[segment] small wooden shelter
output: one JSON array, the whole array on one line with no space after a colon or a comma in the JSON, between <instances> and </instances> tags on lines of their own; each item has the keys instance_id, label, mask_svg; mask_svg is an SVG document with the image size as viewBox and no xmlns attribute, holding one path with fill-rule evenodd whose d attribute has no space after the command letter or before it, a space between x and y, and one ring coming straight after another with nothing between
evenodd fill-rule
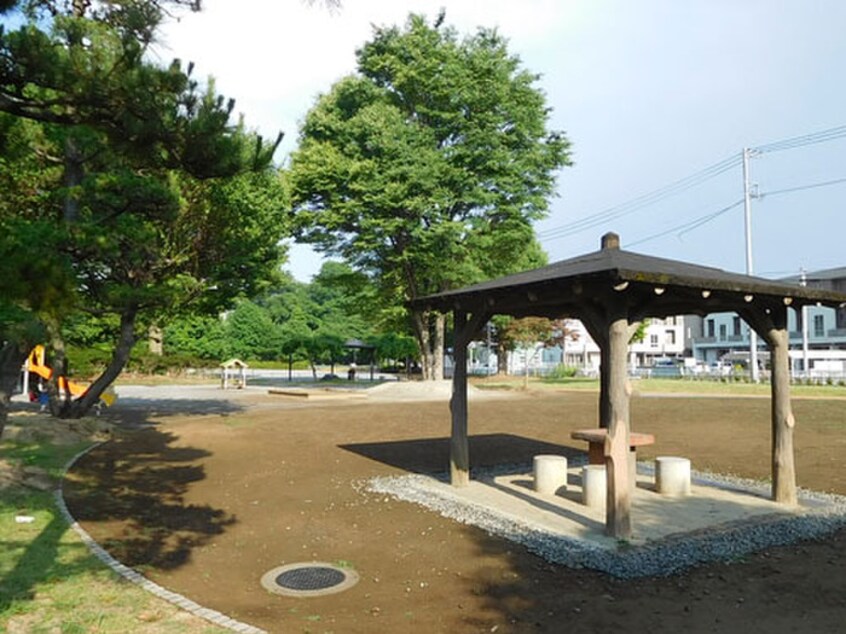
<instances>
[{"instance_id":1,"label":"small wooden shelter","mask_svg":"<svg viewBox=\"0 0 846 634\"><path fill-rule=\"evenodd\" d=\"M629 391L626 361L629 341L643 319L677 315L737 312L769 346L771 362L772 438L772 496L775 501L788 505L797 503L793 442L794 417L790 408L787 310L811 303L836 307L846 304L846 293L804 287L621 250L619 235L610 232L602 237L601 250L529 271L415 300L413 304L419 308L453 313L455 329L453 391L451 400L452 430L450 447L451 481L454 486L465 486L469 480L467 393L467 346L495 313L517 317L536 316L552 318L570 317L580 319L599 347L601 356L598 423L608 431L604 449L607 473L606 533L619 539L631 536L629 471L627 465L630 442Z\"/></svg>"},{"instance_id":2,"label":"small wooden shelter","mask_svg":"<svg viewBox=\"0 0 846 634\"><path fill-rule=\"evenodd\" d=\"M235 388L240 389L246 387L246 369L249 367L248 364L236 358L234 358L220 364L221 372L221 389Z\"/></svg>"}]
</instances>

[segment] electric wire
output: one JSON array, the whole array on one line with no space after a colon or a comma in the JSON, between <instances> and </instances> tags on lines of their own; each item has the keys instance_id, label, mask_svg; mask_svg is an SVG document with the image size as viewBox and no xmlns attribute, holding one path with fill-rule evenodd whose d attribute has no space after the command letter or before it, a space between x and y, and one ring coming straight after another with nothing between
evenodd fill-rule
<instances>
[{"instance_id":1,"label":"electric wire","mask_svg":"<svg viewBox=\"0 0 846 634\"><path fill-rule=\"evenodd\" d=\"M677 233L677 237L681 238L683 235L708 223L736 208L744 204L744 199L741 199L731 204L726 206L719 210L699 217L687 222L663 231L629 243L630 248L673 233Z\"/></svg>"},{"instance_id":2,"label":"electric wire","mask_svg":"<svg viewBox=\"0 0 846 634\"><path fill-rule=\"evenodd\" d=\"M769 197L806 190L828 186L846 183L846 177L837 179L810 184L788 188L777 190L758 193L757 198L762 199L765 197Z\"/></svg>"},{"instance_id":3,"label":"electric wire","mask_svg":"<svg viewBox=\"0 0 846 634\"><path fill-rule=\"evenodd\" d=\"M792 149L834 140L846 137L846 125L817 132L790 138L784 139L752 148L754 152L764 153L780 151Z\"/></svg>"},{"instance_id":4,"label":"electric wire","mask_svg":"<svg viewBox=\"0 0 846 634\"><path fill-rule=\"evenodd\" d=\"M701 184L739 165L743 158L739 155L733 155L691 175L623 203L608 208L602 211L570 223L553 228L538 232L538 236L542 242L569 236L587 230L604 223L633 213L645 207L653 205L668 197L676 195Z\"/></svg>"},{"instance_id":5,"label":"electric wire","mask_svg":"<svg viewBox=\"0 0 846 634\"><path fill-rule=\"evenodd\" d=\"M734 168L743 162L742 153L726 158L693 174L630 200L572 222L538 232L538 239L543 243L574 235L636 212L701 184ZM753 153L766 153L788 150L835 140L846 137L846 125L781 140L751 148ZM740 201L720 210L630 244L633 246L678 231L678 238L733 209L744 201ZM766 196L773 196L846 182L846 178L757 194L756 198L760 199Z\"/></svg>"}]
</instances>

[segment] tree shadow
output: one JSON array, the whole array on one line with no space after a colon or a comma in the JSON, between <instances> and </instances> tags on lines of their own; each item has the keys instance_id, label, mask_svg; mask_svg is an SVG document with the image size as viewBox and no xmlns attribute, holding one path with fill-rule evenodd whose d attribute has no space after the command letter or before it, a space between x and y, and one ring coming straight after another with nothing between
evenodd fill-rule
<instances>
[{"instance_id":1,"label":"tree shadow","mask_svg":"<svg viewBox=\"0 0 846 634\"><path fill-rule=\"evenodd\" d=\"M64 490L66 503L71 513L111 555L128 566L147 566L165 570L176 568L188 562L192 549L203 545L237 521L235 517L222 510L203 505L185 504L184 497L191 485L205 478L205 469L199 461L210 454L204 450L187 447L173 447L176 435L148 428L123 433L111 441L96 448L77 461L65 481Z\"/></svg>"},{"instance_id":2,"label":"tree shadow","mask_svg":"<svg viewBox=\"0 0 846 634\"><path fill-rule=\"evenodd\" d=\"M189 561L192 549L203 545L237 521L233 515L206 505L185 504L185 496L191 485L205 478L205 471L201 462L210 452L195 448L174 446L177 436L155 429L151 416L184 410L186 402L179 402L146 409L127 407L110 411L105 417L118 428L110 441L93 449L74 464L62 483L65 502L72 516L115 558L128 566L173 569ZM0 575L0 615L18 602L33 600L41 583L65 579L102 568L82 542L64 542L69 527L65 518L56 506L52 492L17 488L3 490L3 506L25 515L36 515L36 527L47 512L50 517L38 532L24 528L8 534L12 537L0 547L20 551L6 571ZM200 403L198 409L224 414L244 409L230 403L210 401ZM15 402L14 410L33 411L38 404ZM6 456L14 456L17 448L13 446L5 449Z\"/></svg>"},{"instance_id":3,"label":"tree shadow","mask_svg":"<svg viewBox=\"0 0 846 634\"><path fill-rule=\"evenodd\" d=\"M27 601L34 598L35 588L38 584L52 579L67 578L91 569L92 565L86 546L80 542L72 545L60 543L68 528L68 524L52 503L52 497L47 494L29 495L9 499L5 502L10 506L19 506L26 509L27 514L45 511L51 513L50 519L33 539L24 538L12 539L0 544L0 548L12 550L19 549L23 551L11 569L0 577L0 615L18 601Z\"/></svg>"},{"instance_id":4,"label":"tree shadow","mask_svg":"<svg viewBox=\"0 0 846 634\"><path fill-rule=\"evenodd\" d=\"M467 528L467 534L476 544L479 557L502 559L505 568L485 567L466 580L468 591L481 598L481 608L462 619L465 631L493 631L515 633L589 633L611 631L672 633L680 631L702 632L769 631L842 632L842 617L846 606L842 593L845 574L841 565L846 552L846 529L842 528L829 536L788 546L773 547L732 560L703 565L678 574L622 580L600 572L551 564L518 546L480 531Z\"/></svg>"}]
</instances>

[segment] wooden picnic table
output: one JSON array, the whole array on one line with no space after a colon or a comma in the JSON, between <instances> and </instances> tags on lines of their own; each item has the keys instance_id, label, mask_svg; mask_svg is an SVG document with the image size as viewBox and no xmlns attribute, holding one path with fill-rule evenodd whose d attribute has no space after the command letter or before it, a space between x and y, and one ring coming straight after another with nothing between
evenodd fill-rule
<instances>
[{"instance_id":1,"label":"wooden picnic table","mask_svg":"<svg viewBox=\"0 0 846 634\"><path fill-rule=\"evenodd\" d=\"M605 464L606 455L605 446L608 433L607 429L601 428L591 428L571 431L571 438L588 442L589 464ZM637 480L636 475L636 447L654 444L655 440L654 434L634 432L629 432L629 445L628 468L630 490L634 492Z\"/></svg>"},{"instance_id":2,"label":"wooden picnic table","mask_svg":"<svg viewBox=\"0 0 846 634\"><path fill-rule=\"evenodd\" d=\"M590 464L605 464L605 443L607 436L607 429L601 428L591 428L589 429L579 429L571 432L571 438L578 440L583 440L588 442L588 446L589 460ZM633 454L637 447L651 445L655 443L655 438L653 434L646 433L630 432L629 437L630 450Z\"/></svg>"}]
</instances>

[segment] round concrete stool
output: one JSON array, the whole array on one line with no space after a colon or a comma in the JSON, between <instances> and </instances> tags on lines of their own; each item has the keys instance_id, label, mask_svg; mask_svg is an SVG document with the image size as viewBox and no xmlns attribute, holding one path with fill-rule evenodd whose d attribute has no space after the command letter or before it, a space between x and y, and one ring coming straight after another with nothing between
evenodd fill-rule
<instances>
[{"instance_id":1,"label":"round concrete stool","mask_svg":"<svg viewBox=\"0 0 846 634\"><path fill-rule=\"evenodd\" d=\"M686 496L691 494L691 464L688 458L662 456L656 458L655 474L656 480L656 489L659 494L670 496Z\"/></svg>"},{"instance_id":2,"label":"round concrete stool","mask_svg":"<svg viewBox=\"0 0 846 634\"><path fill-rule=\"evenodd\" d=\"M566 490L567 484L567 473L568 465L567 458L563 456L553 455L536 455L533 460L534 482L535 491L544 494L555 494L561 490Z\"/></svg>"},{"instance_id":3,"label":"round concrete stool","mask_svg":"<svg viewBox=\"0 0 846 634\"><path fill-rule=\"evenodd\" d=\"M582 500L585 505L592 508L604 508L606 504L607 494L607 484L606 465L590 465L584 466L582 470Z\"/></svg>"}]
</instances>

